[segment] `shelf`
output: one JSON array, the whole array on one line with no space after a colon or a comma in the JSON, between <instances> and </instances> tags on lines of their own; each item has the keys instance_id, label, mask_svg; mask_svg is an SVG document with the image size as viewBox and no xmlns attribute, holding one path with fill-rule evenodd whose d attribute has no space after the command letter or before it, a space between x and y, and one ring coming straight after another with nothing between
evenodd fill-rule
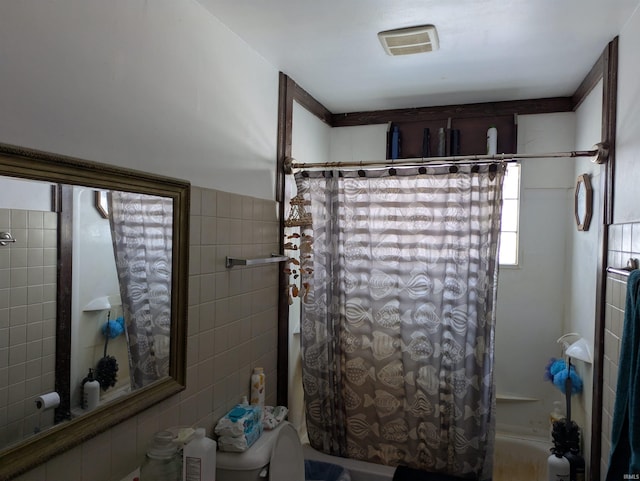
<instances>
[{"instance_id":1,"label":"shelf","mask_svg":"<svg viewBox=\"0 0 640 481\"><path fill-rule=\"evenodd\" d=\"M504 115L498 116L488 115L483 117L461 118L452 117L448 118L438 118L422 121L410 121L394 122L393 125L399 127L401 151L398 159L423 158L424 130L428 128L430 133L430 156L437 160L438 144L438 131L442 128L445 132L445 156L456 155L483 155L487 153L487 129L494 125L498 131L498 138L497 153L516 152L517 144L517 127L514 115ZM459 133L459 150L457 154L452 153L451 138L454 129ZM390 137L387 141L387 158L391 159L391 142Z\"/></svg>"},{"instance_id":2,"label":"shelf","mask_svg":"<svg viewBox=\"0 0 640 481\"><path fill-rule=\"evenodd\" d=\"M532 402L539 401L539 399L531 397L502 393L496 393L496 401L499 402Z\"/></svg>"},{"instance_id":3,"label":"shelf","mask_svg":"<svg viewBox=\"0 0 640 481\"><path fill-rule=\"evenodd\" d=\"M271 257L257 258L249 259L226 257L225 267L229 268L236 266L251 266L288 261L290 257L278 254L271 254Z\"/></svg>"}]
</instances>

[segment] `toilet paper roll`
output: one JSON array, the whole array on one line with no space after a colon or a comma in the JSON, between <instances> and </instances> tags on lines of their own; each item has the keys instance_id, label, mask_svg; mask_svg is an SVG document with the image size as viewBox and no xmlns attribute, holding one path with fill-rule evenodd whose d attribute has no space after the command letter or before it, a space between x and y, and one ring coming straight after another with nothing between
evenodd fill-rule
<instances>
[{"instance_id":1,"label":"toilet paper roll","mask_svg":"<svg viewBox=\"0 0 640 481\"><path fill-rule=\"evenodd\" d=\"M56 392L51 392L42 395L38 397L35 401L36 407L39 410L43 410L52 409L58 407L60 403L60 395Z\"/></svg>"}]
</instances>

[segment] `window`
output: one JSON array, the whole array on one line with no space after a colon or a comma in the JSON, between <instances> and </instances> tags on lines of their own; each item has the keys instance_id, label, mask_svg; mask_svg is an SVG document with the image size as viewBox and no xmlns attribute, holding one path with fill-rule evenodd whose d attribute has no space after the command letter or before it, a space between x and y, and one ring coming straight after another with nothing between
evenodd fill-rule
<instances>
[{"instance_id":1,"label":"window","mask_svg":"<svg viewBox=\"0 0 640 481\"><path fill-rule=\"evenodd\" d=\"M503 186L503 196L502 219L500 239L499 264L505 266L518 266L519 207L520 177L520 164L514 162L507 164L507 168Z\"/></svg>"}]
</instances>

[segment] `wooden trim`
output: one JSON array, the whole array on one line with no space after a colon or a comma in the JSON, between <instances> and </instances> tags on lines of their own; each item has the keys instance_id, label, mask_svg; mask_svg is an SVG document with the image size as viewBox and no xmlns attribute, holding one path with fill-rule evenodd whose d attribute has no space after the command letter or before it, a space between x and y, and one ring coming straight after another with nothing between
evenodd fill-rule
<instances>
[{"instance_id":1,"label":"wooden trim","mask_svg":"<svg viewBox=\"0 0 640 481\"><path fill-rule=\"evenodd\" d=\"M303 107L331 127L333 127L333 114L323 105L297 84L294 82L293 100L294 100Z\"/></svg>"},{"instance_id":2,"label":"wooden trim","mask_svg":"<svg viewBox=\"0 0 640 481\"><path fill-rule=\"evenodd\" d=\"M57 269L56 337L55 366L55 390L60 396L60 404L55 410L54 418L56 424L71 419L71 401L70 397L71 381L71 353L72 273L73 227L73 191L71 186L59 183L56 188L58 203L58 219L57 226L58 230Z\"/></svg>"},{"instance_id":3,"label":"wooden trim","mask_svg":"<svg viewBox=\"0 0 640 481\"><path fill-rule=\"evenodd\" d=\"M594 481L600 481L600 460L602 456L602 420L603 398L603 371L606 287L608 247L608 235L609 227L613 222L613 185L615 170L616 113L617 97L618 41L617 36L606 47L595 65L600 64L601 76L603 80L602 117L602 140L608 144L609 152L608 160L602 171L600 187L602 192L601 223L599 228L598 265L596 283L596 309L595 316L596 322L594 336L594 350L591 431L591 448L589 464L590 479ZM591 82L595 85L599 79L592 79Z\"/></svg>"},{"instance_id":4,"label":"wooden trim","mask_svg":"<svg viewBox=\"0 0 640 481\"><path fill-rule=\"evenodd\" d=\"M293 103L295 101L328 125L332 126L332 113L323 105L284 73L280 72L279 79L278 129L277 152L276 188L276 199L279 203L280 235L280 246L284 245L285 177L285 160L291 158L292 147ZM286 294L286 287L289 282L288 275L280 270L279 277L277 352L277 382L276 393L278 405L288 405L289 357L289 306Z\"/></svg>"},{"instance_id":5,"label":"wooden trim","mask_svg":"<svg viewBox=\"0 0 640 481\"><path fill-rule=\"evenodd\" d=\"M276 201L283 203L284 195L284 166L285 160L291 157L293 115L293 95L295 88L295 83L285 74L280 71L279 78L278 120L277 125L276 192Z\"/></svg>"},{"instance_id":6,"label":"wooden trim","mask_svg":"<svg viewBox=\"0 0 640 481\"><path fill-rule=\"evenodd\" d=\"M573 110L575 111L582 103L597 84L603 77L603 58L601 55L583 80L572 96Z\"/></svg>"},{"instance_id":7,"label":"wooden trim","mask_svg":"<svg viewBox=\"0 0 640 481\"><path fill-rule=\"evenodd\" d=\"M279 234L279 246L284 245L285 181L285 173L284 168L285 160L291 157L292 138L293 96L295 84L288 76L280 71L279 78L278 136L277 150L276 191L276 198L278 205L280 223ZM288 399L289 341L288 337L289 315L288 302L284 294L288 279L284 272L280 269L278 287L278 316L277 339L277 367L276 396L278 405L288 405Z\"/></svg>"},{"instance_id":8,"label":"wooden trim","mask_svg":"<svg viewBox=\"0 0 640 481\"><path fill-rule=\"evenodd\" d=\"M605 49L602 56L603 60L603 94L602 129L602 138L604 142L607 142L609 150L609 157L606 166L606 176L607 182L605 191L603 191L605 222L608 226L613 223L614 178L615 172L615 144L617 132L616 115L617 117L617 82L618 60L618 37L615 37L608 45Z\"/></svg>"},{"instance_id":9,"label":"wooden trim","mask_svg":"<svg viewBox=\"0 0 640 481\"><path fill-rule=\"evenodd\" d=\"M383 110L367 112L358 112L333 114L332 126L337 127L378 124L397 122L430 121L449 118L460 118L483 117L518 114L518 115L563 112L569 112L573 110L573 103L571 97L557 97L551 98L496 102L427 107L405 109Z\"/></svg>"}]
</instances>

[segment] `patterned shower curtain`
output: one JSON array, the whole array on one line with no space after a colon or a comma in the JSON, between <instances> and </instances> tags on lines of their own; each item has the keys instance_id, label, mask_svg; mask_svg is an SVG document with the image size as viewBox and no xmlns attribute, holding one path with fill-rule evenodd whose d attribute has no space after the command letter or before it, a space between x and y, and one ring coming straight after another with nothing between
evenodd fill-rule
<instances>
[{"instance_id":1,"label":"patterned shower curtain","mask_svg":"<svg viewBox=\"0 0 640 481\"><path fill-rule=\"evenodd\" d=\"M308 288L302 295L301 344L307 429L311 446L329 454L462 476L489 479L492 473L495 397L493 380L495 304L497 282L497 248L500 226L504 164L484 164L357 171L302 172L295 175L299 194L310 203L312 226L301 232L302 285Z\"/></svg>"},{"instance_id":2,"label":"patterned shower curtain","mask_svg":"<svg viewBox=\"0 0 640 481\"><path fill-rule=\"evenodd\" d=\"M117 191L111 191L108 196L109 216L127 336L132 389L140 388L169 374L170 350L172 242L173 208L172 198Z\"/></svg>"}]
</instances>

